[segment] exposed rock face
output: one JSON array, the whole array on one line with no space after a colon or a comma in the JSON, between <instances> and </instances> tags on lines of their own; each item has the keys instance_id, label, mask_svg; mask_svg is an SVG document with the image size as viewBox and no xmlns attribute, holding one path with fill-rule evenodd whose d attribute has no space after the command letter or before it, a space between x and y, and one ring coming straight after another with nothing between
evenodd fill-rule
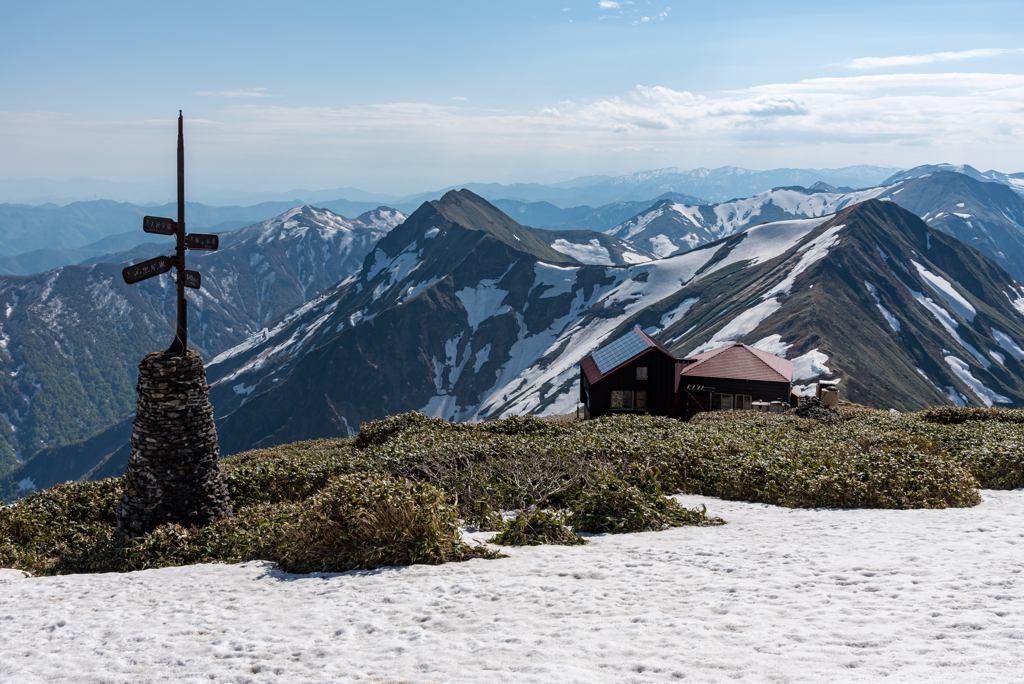
<instances>
[{"instance_id":1,"label":"exposed rock face","mask_svg":"<svg viewBox=\"0 0 1024 684\"><path fill-rule=\"evenodd\" d=\"M227 488L219 468L219 449L212 408L208 398L209 387L200 354L190 349L185 356L175 356L165 352L151 353L145 357L139 367L137 411L133 426L130 455L125 476L125 488L118 511L118 531L131 536L140 536L167 522L200 527L232 514Z\"/></svg>"}]
</instances>

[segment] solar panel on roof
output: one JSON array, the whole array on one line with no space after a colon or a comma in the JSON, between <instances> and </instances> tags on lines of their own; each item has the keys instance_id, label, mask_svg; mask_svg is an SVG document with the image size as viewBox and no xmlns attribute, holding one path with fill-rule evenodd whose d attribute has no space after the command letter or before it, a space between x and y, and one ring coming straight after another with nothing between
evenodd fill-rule
<instances>
[{"instance_id":1,"label":"solar panel on roof","mask_svg":"<svg viewBox=\"0 0 1024 684\"><path fill-rule=\"evenodd\" d=\"M593 353L592 357L597 366L600 373L604 374L650 347L647 341L634 329L624 335L608 345Z\"/></svg>"}]
</instances>

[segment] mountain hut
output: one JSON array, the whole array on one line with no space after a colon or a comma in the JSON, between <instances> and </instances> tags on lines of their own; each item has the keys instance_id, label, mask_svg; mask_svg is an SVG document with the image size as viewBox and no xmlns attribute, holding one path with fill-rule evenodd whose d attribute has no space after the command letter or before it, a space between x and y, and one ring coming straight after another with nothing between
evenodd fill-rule
<instances>
[{"instance_id":1,"label":"mountain hut","mask_svg":"<svg viewBox=\"0 0 1024 684\"><path fill-rule=\"evenodd\" d=\"M790 361L739 342L684 358L676 358L660 343L637 327L580 361L580 397L586 419L609 414L628 413L667 416L685 419L700 411L755 409L768 410L771 406L780 411L790 406L793 365Z\"/></svg>"}]
</instances>

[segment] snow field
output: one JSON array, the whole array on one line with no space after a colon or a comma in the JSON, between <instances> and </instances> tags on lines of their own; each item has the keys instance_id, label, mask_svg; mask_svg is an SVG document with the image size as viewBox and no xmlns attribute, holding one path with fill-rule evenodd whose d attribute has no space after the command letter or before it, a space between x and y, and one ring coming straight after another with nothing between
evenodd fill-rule
<instances>
[{"instance_id":1,"label":"snow field","mask_svg":"<svg viewBox=\"0 0 1024 684\"><path fill-rule=\"evenodd\" d=\"M1024 491L985 491L980 507L934 511L790 509L694 496L677 497L685 506L703 505L729 522L727 526L592 537L590 546L508 548L509 559L309 576L283 574L268 563L193 566L131 573L19 579L0 573L0 680L7 682L198 681L277 682L352 681L450 682L654 682L658 681L855 682L1019 681L1024 662L1024 535L1018 523L1024 513Z\"/></svg>"}]
</instances>

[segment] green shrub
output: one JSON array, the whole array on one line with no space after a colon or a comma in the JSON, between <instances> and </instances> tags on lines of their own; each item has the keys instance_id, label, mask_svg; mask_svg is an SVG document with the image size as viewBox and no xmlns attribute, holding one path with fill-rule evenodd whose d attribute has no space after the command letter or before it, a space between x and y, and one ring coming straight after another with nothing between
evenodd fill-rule
<instances>
[{"instance_id":1,"label":"green shrub","mask_svg":"<svg viewBox=\"0 0 1024 684\"><path fill-rule=\"evenodd\" d=\"M573 532L565 523L562 515L548 511L538 510L530 513L524 513L505 522L500 533L490 542L499 545L584 545L588 541Z\"/></svg>"},{"instance_id":2,"label":"green shrub","mask_svg":"<svg viewBox=\"0 0 1024 684\"><path fill-rule=\"evenodd\" d=\"M355 569L370 569L385 565L438 564L489 555L484 549L470 547L462 541L454 509L446 502L444 493L428 484L350 474L333 480L325 490L306 501L294 524L284 532L279 562L282 569L291 572L337 572Z\"/></svg>"},{"instance_id":3,"label":"green shrub","mask_svg":"<svg viewBox=\"0 0 1024 684\"><path fill-rule=\"evenodd\" d=\"M633 482L608 473L598 481L592 490L582 495L573 507L573 528L579 531L598 533L614 533L654 531L685 525L707 526L725 524L720 518L708 518L704 507L700 510L683 508L678 502L663 495L660 486L652 479L642 478L640 482L634 477Z\"/></svg>"},{"instance_id":4,"label":"green shrub","mask_svg":"<svg viewBox=\"0 0 1024 684\"><path fill-rule=\"evenodd\" d=\"M234 509L238 510L250 505L302 500L323 489L330 480L340 475L366 470L367 467L353 447L352 438L344 439L327 439L296 443L274 448L245 452L223 459L221 465Z\"/></svg>"},{"instance_id":5,"label":"green shrub","mask_svg":"<svg viewBox=\"0 0 1024 684\"><path fill-rule=\"evenodd\" d=\"M733 422L752 419L752 418L777 417L783 414L775 414L751 410L732 410L730 411L703 411L693 416L690 420L700 423L704 423L708 422L717 423Z\"/></svg>"},{"instance_id":6,"label":"green shrub","mask_svg":"<svg viewBox=\"0 0 1024 684\"><path fill-rule=\"evenodd\" d=\"M921 419L927 422L940 424L951 425L977 421L991 421L1024 424L1024 409L1015 409L972 407L946 406L938 406L919 412Z\"/></svg>"},{"instance_id":7,"label":"green shrub","mask_svg":"<svg viewBox=\"0 0 1024 684\"><path fill-rule=\"evenodd\" d=\"M1024 426L1008 422L982 422L973 421L943 427L936 438L942 441L951 456L966 467L978 481L981 487L1005 490L1024 487Z\"/></svg>"},{"instance_id":8,"label":"green shrub","mask_svg":"<svg viewBox=\"0 0 1024 684\"><path fill-rule=\"evenodd\" d=\"M418 411L394 415L379 420L373 420L368 423L361 424L359 433L355 438L355 444L358 449L364 449L374 446L382 445L394 436L409 430L428 426L436 428L459 426L455 423L449 423L440 418L431 418Z\"/></svg>"},{"instance_id":9,"label":"green shrub","mask_svg":"<svg viewBox=\"0 0 1024 684\"><path fill-rule=\"evenodd\" d=\"M483 424L480 429L488 433L504 435L529 435L541 433L548 433L559 428L551 422L543 420L534 416L513 415L502 419Z\"/></svg>"},{"instance_id":10,"label":"green shrub","mask_svg":"<svg viewBox=\"0 0 1024 684\"><path fill-rule=\"evenodd\" d=\"M811 444L808 451L770 457L733 454L725 456L717 469L718 476L708 489L722 498L772 503L790 507L812 507L923 508L969 507L980 503L977 481L966 468L941 450L941 445L909 441L904 444L873 444L867 448L851 448L815 449L823 445Z\"/></svg>"}]
</instances>

